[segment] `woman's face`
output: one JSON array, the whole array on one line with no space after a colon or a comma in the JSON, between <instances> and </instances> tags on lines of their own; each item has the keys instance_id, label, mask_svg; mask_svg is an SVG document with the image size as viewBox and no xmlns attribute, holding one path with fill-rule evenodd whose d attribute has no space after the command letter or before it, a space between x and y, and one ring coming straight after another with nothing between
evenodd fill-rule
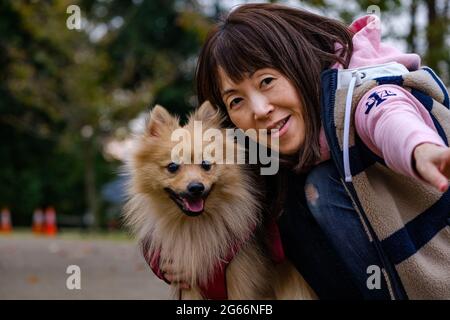
<instances>
[{"instance_id":1,"label":"woman's face","mask_svg":"<svg viewBox=\"0 0 450 320\"><path fill-rule=\"evenodd\" d=\"M305 136L305 125L302 113L302 104L298 95L297 91L291 82L276 69L268 68L259 69L239 83L234 83L226 74L223 69L219 68L219 76L221 83L221 89L222 99L226 105L229 116L234 125L244 131L251 129L267 129L269 134L271 129L279 129L277 133L272 134L273 137L279 136L279 152L286 155L293 154L298 151L304 142ZM270 147L270 136L268 140Z\"/></svg>"}]
</instances>

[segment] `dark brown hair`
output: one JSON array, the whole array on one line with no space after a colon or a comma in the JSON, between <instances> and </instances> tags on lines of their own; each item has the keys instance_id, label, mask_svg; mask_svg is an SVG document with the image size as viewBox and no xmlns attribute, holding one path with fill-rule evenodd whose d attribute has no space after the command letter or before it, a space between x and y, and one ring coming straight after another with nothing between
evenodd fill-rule
<instances>
[{"instance_id":1,"label":"dark brown hair","mask_svg":"<svg viewBox=\"0 0 450 320\"><path fill-rule=\"evenodd\" d=\"M320 72L338 62L347 68L353 49L351 32L342 22L302 10L276 4L246 4L238 7L230 13L210 31L199 57L196 73L198 99L200 104L206 100L219 107L227 114L226 107L221 98L218 70L220 66L232 81L237 83L256 70L267 67L276 69L289 79L296 88L304 108L302 112L305 120L305 144L296 156L294 165L297 172L310 167L319 159L320 105ZM335 52L335 44L342 48Z\"/></svg>"}]
</instances>

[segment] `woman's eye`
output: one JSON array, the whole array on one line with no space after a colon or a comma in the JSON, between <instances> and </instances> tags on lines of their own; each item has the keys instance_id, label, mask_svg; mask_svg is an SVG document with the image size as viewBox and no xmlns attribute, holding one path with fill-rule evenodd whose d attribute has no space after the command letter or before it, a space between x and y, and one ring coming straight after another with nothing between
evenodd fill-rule
<instances>
[{"instance_id":1,"label":"woman's eye","mask_svg":"<svg viewBox=\"0 0 450 320\"><path fill-rule=\"evenodd\" d=\"M168 164L167 169L170 173L175 173L179 168L179 164L172 162Z\"/></svg>"},{"instance_id":2,"label":"woman's eye","mask_svg":"<svg viewBox=\"0 0 450 320\"><path fill-rule=\"evenodd\" d=\"M230 103L229 107L231 108L237 104L243 99L241 98L234 98Z\"/></svg>"},{"instance_id":3,"label":"woman's eye","mask_svg":"<svg viewBox=\"0 0 450 320\"><path fill-rule=\"evenodd\" d=\"M261 81L261 85L267 85L271 83L274 79L275 78L269 77L266 78Z\"/></svg>"}]
</instances>

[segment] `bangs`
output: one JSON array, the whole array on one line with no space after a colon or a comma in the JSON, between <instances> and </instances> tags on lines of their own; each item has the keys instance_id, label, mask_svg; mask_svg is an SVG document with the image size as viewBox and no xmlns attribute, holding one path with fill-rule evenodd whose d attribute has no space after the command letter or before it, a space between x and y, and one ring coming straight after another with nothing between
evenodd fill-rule
<instances>
[{"instance_id":1,"label":"bangs","mask_svg":"<svg viewBox=\"0 0 450 320\"><path fill-rule=\"evenodd\" d=\"M269 47L265 40L254 33L254 29L244 24L230 24L223 26L221 32L219 32L216 45L212 53L213 64L218 68L223 69L225 73L233 82L238 83L246 77L259 69L269 67L274 69L274 58L271 53L263 49Z\"/></svg>"}]
</instances>

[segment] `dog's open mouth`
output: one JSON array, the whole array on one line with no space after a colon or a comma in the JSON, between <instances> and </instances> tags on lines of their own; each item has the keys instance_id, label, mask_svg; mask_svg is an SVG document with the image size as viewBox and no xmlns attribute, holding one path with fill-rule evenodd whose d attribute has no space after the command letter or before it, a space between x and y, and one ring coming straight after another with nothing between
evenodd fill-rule
<instances>
[{"instance_id":1,"label":"dog's open mouth","mask_svg":"<svg viewBox=\"0 0 450 320\"><path fill-rule=\"evenodd\" d=\"M187 194L183 193L177 193L173 191L173 190L169 188L165 188L165 191L169 193L170 198L174 201L185 214L192 217L200 215L204 211L204 207L205 201L207 194L197 197L193 197Z\"/></svg>"}]
</instances>

